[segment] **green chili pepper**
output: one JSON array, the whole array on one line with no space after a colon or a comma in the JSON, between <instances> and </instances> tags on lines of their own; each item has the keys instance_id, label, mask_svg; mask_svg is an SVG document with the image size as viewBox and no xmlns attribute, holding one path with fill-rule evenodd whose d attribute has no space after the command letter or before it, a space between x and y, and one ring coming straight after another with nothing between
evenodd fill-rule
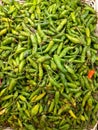
<instances>
[{"instance_id":1,"label":"green chili pepper","mask_svg":"<svg viewBox=\"0 0 98 130\"><path fill-rule=\"evenodd\" d=\"M43 52L43 53L47 53L52 47L54 44L55 43L51 40L47 47Z\"/></svg>"},{"instance_id":2,"label":"green chili pepper","mask_svg":"<svg viewBox=\"0 0 98 130\"><path fill-rule=\"evenodd\" d=\"M68 21L65 19L63 19L60 24L57 28L56 30L57 32L61 31L61 30L66 23Z\"/></svg>"},{"instance_id":3,"label":"green chili pepper","mask_svg":"<svg viewBox=\"0 0 98 130\"><path fill-rule=\"evenodd\" d=\"M64 48L60 54L60 58L65 56L66 54L69 50L74 48L75 47L71 47L67 46L69 47Z\"/></svg>"},{"instance_id":4,"label":"green chili pepper","mask_svg":"<svg viewBox=\"0 0 98 130\"><path fill-rule=\"evenodd\" d=\"M38 58L37 62L40 62L41 63L45 61L50 59L51 57L48 55L44 56L43 56L39 58Z\"/></svg>"},{"instance_id":5,"label":"green chili pepper","mask_svg":"<svg viewBox=\"0 0 98 130\"><path fill-rule=\"evenodd\" d=\"M58 68L61 72L66 73L66 71L62 64L61 65L61 60L59 56L55 54L54 56L54 60Z\"/></svg>"},{"instance_id":6,"label":"green chili pepper","mask_svg":"<svg viewBox=\"0 0 98 130\"><path fill-rule=\"evenodd\" d=\"M43 69L41 64L39 62L39 81L41 81L43 77Z\"/></svg>"},{"instance_id":7,"label":"green chili pepper","mask_svg":"<svg viewBox=\"0 0 98 130\"><path fill-rule=\"evenodd\" d=\"M1 36L7 33L7 29L4 29L0 31L0 36Z\"/></svg>"},{"instance_id":8,"label":"green chili pepper","mask_svg":"<svg viewBox=\"0 0 98 130\"><path fill-rule=\"evenodd\" d=\"M0 44L4 46L10 44L14 41L15 41L15 38L11 37L8 37L8 38L4 40L4 41Z\"/></svg>"},{"instance_id":9,"label":"green chili pepper","mask_svg":"<svg viewBox=\"0 0 98 130\"><path fill-rule=\"evenodd\" d=\"M51 54L55 53L56 49L58 48L58 44L55 44L49 52L49 55L53 55Z\"/></svg>"},{"instance_id":10,"label":"green chili pepper","mask_svg":"<svg viewBox=\"0 0 98 130\"><path fill-rule=\"evenodd\" d=\"M33 68L37 69L37 65L35 61L29 57L27 57L28 62L29 61Z\"/></svg>"},{"instance_id":11,"label":"green chili pepper","mask_svg":"<svg viewBox=\"0 0 98 130\"><path fill-rule=\"evenodd\" d=\"M13 95L8 95L3 97L2 96L1 101L3 101L7 100L13 97Z\"/></svg>"},{"instance_id":12,"label":"green chili pepper","mask_svg":"<svg viewBox=\"0 0 98 130\"><path fill-rule=\"evenodd\" d=\"M86 31L87 38L88 37L90 37L90 31L88 27L87 27L85 31Z\"/></svg>"},{"instance_id":13,"label":"green chili pepper","mask_svg":"<svg viewBox=\"0 0 98 130\"><path fill-rule=\"evenodd\" d=\"M39 103L35 105L31 110L31 115L33 116L37 114L39 109Z\"/></svg>"},{"instance_id":14,"label":"green chili pepper","mask_svg":"<svg viewBox=\"0 0 98 130\"><path fill-rule=\"evenodd\" d=\"M87 93L86 94L83 99L82 103L82 107L84 107L86 102L90 96L91 95L91 91L90 91Z\"/></svg>"},{"instance_id":15,"label":"green chili pepper","mask_svg":"<svg viewBox=\"0 0 98 130\"><path fill-rule=\"evenodd\" d=\"M80 43L81 45L81 42L79 38L75 38L67 34L66 33L67 38L74 43Z\"/></svg>"},{"instance_id":16,"label":"green chili pepper","mask_svg":"<svg viewBox=\"0 0 98 130\"><path fill-rule=\"evenodd\" d=\"M52 100L50 105L49 108L48 112L50 112L48 113L52 112L55 105L55 104L54 100Z\"/></svg>"},{"instance_id":17,"label":"green chili pepper","mask_svg":"<svg viewBox=\"0 0 98 130\"><path fill-rule=\"evenodd\" d=\"M19 66L19 72L21 73L23 70L23 68L26 62L24 61L26 60L22 60Z\"/></svg>"},{"instance_id":18,"label":"green chili pepper","mask_svg":"<svg viewBox=\"0 0 98 130\"><path fill-rule=\"evenodd\" d=\"M57 55L59 55L63 47L63 43L64 44L62 41L58 47L57 51Z\"/></svg>"},{"instance_id":19,"label":"green chili pepper","mask_svg":"<svg viewBox=\"0 0 98 130\"><path fill-rule=\"evenodd\" d=\"M53 78L49 76L49 79L51 83L54 87L60 88L60 86Z\"/></svg>"},{"instance_id":20,"label":"green chili pepper","mask_svg":"<svg viewBox=\"0 0 98 130\"><path fill-rule=\"evenodd\" d=\"M17 80L15 79L11 79L8 89L10 90L14 89L12 88L15 87Z\"/></svg>"}]
</instances>

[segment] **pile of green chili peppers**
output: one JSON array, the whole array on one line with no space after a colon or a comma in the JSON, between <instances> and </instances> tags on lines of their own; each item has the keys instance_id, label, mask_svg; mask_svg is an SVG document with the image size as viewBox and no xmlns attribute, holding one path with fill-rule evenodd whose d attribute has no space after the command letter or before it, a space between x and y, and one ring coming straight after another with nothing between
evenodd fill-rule
<instances>
[{"instance_id":1,"label":"pile of green chili peppers","mask_svg":"<svg viewBox=\"0 0 98 130\"><path fill-rule=\"evenodd\" d=\"M15 130L79 130L83 130L84 127L88 129L89 124L94 125L98 119L98 51L98 38L95 34L96 22L97 21L96 12L89 6L83 3L79 0L31 0L25 1L22 5L19 3L13 0L10 3L9 0L2 0L3 5L0 8L0 125L5 126L11 126ZM95 71L94 75L89 78L88 74L91 69Z\"/></svg>"}]
</instances>

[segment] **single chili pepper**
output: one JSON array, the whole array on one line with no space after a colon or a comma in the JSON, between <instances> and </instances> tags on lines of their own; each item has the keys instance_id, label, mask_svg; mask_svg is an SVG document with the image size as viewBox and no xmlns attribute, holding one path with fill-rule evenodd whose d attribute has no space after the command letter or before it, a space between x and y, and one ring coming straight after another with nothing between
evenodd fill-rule
<instances>
[{"instance_id":1,"label":"single chili pepper","mask_svg":"<svg viewBox=\"0 0 98 130\"><path fill-rule=\"evenodd\" d=\"M18 54L26 50L26 48L22 47L18 48L17 47L17 51L16 49L15 54Z\"/></svg>"},{"instance_id":2,"label":"single chili pepper","mask_svg":"<svg viewBox=\"0 0 98 130\"><path fill-rule=\"evenodd\" d=\"M62 41L58 47L57 51L57 55L59 55L63 47L64 43Z\"/></svg>"},{"instance_id":3,"label":"single chili pepper","mask_svg":"<svg viewBox=\"0 0 98 130\"><path fill-rule=\"evenodd\" d=\"M70 67L66 64L65 67L68 72L72 74L75 74L75 71Z\"/></svg>"},{"instance_id":4,"label":"single chili pepper","mask_svg":"<svg viewBox=\"0 0 98 130\"><path fill-rule=\"evenodd\" d=\"M0 110L0 116L4 114L6 112L6 108L2 109L4 110Z\"/></svg>"},{"instance_id":5,"label":"single chili pepper","mask_svg":"<svg viewBox=\"0 0 98 130\"><path fill-rule=\"evenodd\" d=\"M89 10L84 10L83 9L81 18L85 19L88 15L89 14Z\"/></svg>"},{"instance_id":6,"label":"single chili pepper","mask_svg":"<svg viewBox=\"0 0 98 130\"><path fill-rule=\"evenodd\" d=\"M4 29L0 31L0 36L1 36L7 33L7 29Z\"/></svg>"},{"instance_id":7,"label":"single chili pepper","mask_svg":"<svg viewBox=\"0 0 98 130\"><path fill-rule=\"evenodd\" d=\"M27 18L27 20L33 28L34 24L33 21L29 18Z\"/></svg>"},{"instance_id":8,"label":"single chili pepper","mask_svg":"<svg viewBox=\"0 0 98 130\"><path fill-rule=\"evenodd\" d=\"M2 89L0 93L0 97L6 92L6 88Z\"/></svg>"},{"instance_id":9,"label":"single chili pepper","mask_svg":"<svg viewBox=\"0 0 98 130\"><path fill-rule=\"evenodd\" d=\"M22 26L24 30L25 31L29 33L30 33L30 31L24 22L22 22Z\"/></svg>"},{"instance_id":10,"label":"single chili pepper","mask_svg":"<svg viewBox=\"0 0 98 130\"><path fill-rule=\"evenodd\" d=\"M38 66L37 65L35 61L29 57L27 57L27 59L30 63L33 68L37 69Z\"/></svg>"},{"instance_id":11,"label":"single chili pepper","mask_svg":"<svg viewBox=\"0 0 98 130\"><path fill-rule=\"evenodd\" d=\"M64 33L65 29L65 27L61 32L54 36L54 38L59 38L65 35Z\"/></svg>"},{"instance_id":12,"label":"single chili pepper","mask_svg":"<svg viewBox=\"0 0 98 130\"><path fill-rule=\"evenodd\" d=\"M78 99L80 96L81 98L82 93L82 90L80 88L81 91L75 94L75 98Z\"/></svg>"},{"instance_id":13,"label":"single chili pepper","mask_svg":"<svg viewBox=\"0 0 98 130\"><path fill-rule=\"evenodd\" d=\"M43 111L43 107L40 103L39 113L41 114Z\"/></svg>"},{"instance_id":14,"label":"single chili pepper","mask_svg":"<svg viewBox=\"0 0 98 130\"><path fill-rule=\"evenodd\" d=\"M90 70L88 73L88 78L91 79L95 73L95 70Z\"/></svg>"},{"instance_id":15,"label":"single chili pepper","mask_svg":"<svg viewBox=\"0 0 98 130\"><path fill-rule=\"evenodd\" d=\"M87 44L89 47L91 44L91 38L89 37L86 38Z\"/></svg>"},{"instance_id":16,"label":"single chili pepper","mask_svg":"<svg viewBox=\"0 0 98 130\"><path fill-rule=\"evenodd\" d=\"M29 97L30 95L30 94L24 91L23 91L20 93L24 96Z\"/></svg>"},{"instance_id":17,"label":"single chili pepper","mask_svg":"<svg viewBox=\"0 0 98 130\"><path fill-rule=\"evenodd\" d=\"M55 72L57 69L57 67L54 61L52 59L51 61L51 70L52 68Z\"/></svg>"},{"instance_id":18,"label":"single chili pepper","mask_svg":"<svg viewBox=\"0 0 98 130\"><path fill-rule=\"evenodd\" d=\"M66 74L66 78L69 82L73 83L72 77L70 76L68 72Z\"/></svg>"},{"instance_id":19,"label":"single chili pepper","mask_svg":"<svg viewBox=\"0 0 98 130\"><path fill-rule=\"evenodd\" d=\"M60 86L53 78L49 76L50 83L55 87L60 88Z\"/></svg>"},{"instance_id":20,"label":"single chili pepper","mask_svg":"<svg viewBox=\"0 0 98 130\"><path fill-rule=\"evenodd\" d=\"M54 98L51 102L50 106L49 107L48 111L50 114L53 110L55 105Z\"/></svg>"},{"instance_id":21,"label":"single chili pepper","mask_svg":"<svg viewBox=\"0 0 98 130\"><path fill-rule=\"evenodd\" d=\"M80 43L81 45L81 42L79 38L73 38L75 37L68 35L70 34L66 34L67 38L74 43Z\"/></svg>"},{"instance_id":22,"label":"single chili pepper","mask_svg":"<svg viewBox=\"0 0 98 130\"><path fill-rule=\"evenodd\" d=\"M62 113L68 111L68 109L71 107L69 106L71 105L67 104L63 106L58 110L58 115L62 115Z\"/></svg>"},{"instance_id":23,"label":"single chili pepper","mask_svg":"<svg viewBox=\"0 0 98 130\"><path fill-rule=\"evenodd\" d=\"M33 48L32 52L33 54L37 52L37 47L38 49L37 44L37 39L35 34L31 34L31 40Z\"/></svg>"},{"instance_id":24,"label":"single chili pepper","mask_svg":"<svg viewBox=\"0 0 98 130\"><path fill-rule=\"evenodd\" d=\"M49 55L45 55L37 59L37 63L38 62L42 63L50 59L51 57Z\"/></svg>"},{"instance_id":25,"label":"single chili pepper","mask_svg":"<svg viewBox=\"0 0 98 130\"><path fill-rule=\"evenodd\" d=\"M73 12L71 13L71 17L74 23L75 21L76 23L75 13Z\"/></svg>"},{"instance_id":26,"label":"single chili pepper","mask_svg":"<svg viewBox=\"0 0 98 130\"><path fill-rule=\"evenodd\" d=\"M63 10L65 11L62 11L59 17L62 18L67 14L69 13L68 10Z\"/></svg>"},{"instance_id":27,"label":"single chili pepper","mask_svg":"<svg viewBox=\"0 0 98 130\"><path fill-rule=\"evenodd\" d=\"M53 111L53 115L56 115L57 113L58 107L60 106L56 105L55 106Z\"/></svg>"},{"instance_id":28,"label":"single chili pepper","mask_svg":"<svg viewBox=\"0 0 98 130\"><path fill-rule=\"evenodd\" d=\"M18 124L20 127L21 129L23 126L23 125L21 121L20 120L19 118L18 120Z\"/></svg>"},{"instance_id":29,"label":"single chili pepper","mask_svg":"<svg viewBox=\"0 0 98 130\"><path fill-rule=\"evenodd\" d=\"M59 56L55 54L53 58L57 66L61 72L66 73L66 71L62 64L61 65L61 60Z\"/></svg>"},{"instance_id":30,"label":"single chili pepper","mask_svg":"<svg viewBox=\"0 0 98 130\"><path fill-rule=\"evenodd\" d=\"M89 110L92 110L93 104L93 99L94 98L90 97L87 102L87 104L89 108Z\"/></svg>"},{"instance_id":31,"label":"single chili pepper","mask_svg":"<svg viewBox=\"0 0 98 130\"><path fill-rule=\"evenodd\" d=\"M85 30L86 32L86 36L89 37L90 37L90 30L87 26Z\"/></svg>"},{"instance_id":32,"label":"single chili pepper","mask_svg":"<svg viewBox=\"0 0 98 130\"><path fill-rule=\"evenodd\" d=\"M20 64L19 65L19 72L21 73L23 70L25 64L26 64L25 60L22 60Z\"/></svg>"},{"instance_id":33,"label":"single chili pepper","mask_svg":"<svg viewBox=\"0 0 98 130\"><path fill-rule=\"evenodd\" d=\"M59 102L59 99L60 95L59 91L56 91L54 101L56 106Z\"/></svg>"},{"instance_id":34,"label":"single chili pepper","mask_svg":"<svg viewBox=\"0 0 98 130\"><path fill-rule=\"evenodd\" d=\"M26 102L27 101L25 97L23 95L19 95L19 99L22 101Z\"/></svg>"},{"instance_id":35,"label":"single chili pepper","mask_svg":"<svg viewBox=\"0 0 98 130\"><path fill-rule=\"evenodd\" d=\"M51 40L48 45L47 48L42 52L45 53L46 53L53 47L54 43L52 40Z\"/></svg>"},{"instance_id":36,"label":"single chili pepper","mask_svg":"<svg viewBox=\"0 0 98 130\"><path fill-rule=\"evenodd\" d=\"M62 42L62 39L60 39L54 38L53 41L56 42Z\"/></svg>"},{"instance_id":37,"label":"single chili pepper","mask_svg":"<svg viewBox=\"0 0 98 130\"><path fill-rule=\"evenodd\" d=\"M40 105L39 104L39 103L35 105L31 110L31 115L33 116L37 114L39 110Z\"/></svg>"},{"instance_id":38,"label":"single chili pepper","mask_svg":"<svg viewBox=\"0 0 98 130\"><path fill-rule=\"evenodd\" d=\"M12 93L11 95L8 95L1 98L1 101L4 101L9 99L13 97Z\"/></svg>"},{"instance_id":39,"label":"single chili pepper","mask_svg":"<svg viewBox=\"0 0 98 130\"><path fill-rule=\"evenodd\" d=\"M16 79L11 79L8 89L9 90L11 91L13 88L14 86L14 89L17 81Z\"/></svg>"},{"instance_id":40,"label":"single chili pepper","mask_svg":"<svg viewBox=\"0 0 98 130\"><path fill-rule=\"evenodd\" d=\"M79 35L79 31L78 33L73 27L70 31L74 34L77 35Z\"/></svg>"},{"instance_id":41,"label":"single chili pepper","mask_svg":"<svg viewBox=\"0 0 98 130\"><path fill-rule=\"evenodd\" d=\"M68 51L74 48L75 47L70 47L68 46L66 47L62 50L60 54L60 58L65 56Z\"/></svg>"},{"instance_id":42,"label":"single chili pepper","mask_svg":"<svg viewBox=\"0 0 98 130\"><path fill-rule=\"evenodd\" d=\"M46 36L42 30L40 24L38 24L38 32L39 36L43 38L46 37Z\"/></svg>"},{"instance_id":43,"label":"single chili pepper","mask_svg":"<svg viewBox=\"0 0 98 130\"><path fill-rule=\"evenodd\" d=\"M81 59L81 61L85 62L86 54L88 47L86 45L83 49Z\"/></svg>"},{"instance_id":44,"label":"single chili pepper","mask_svg":"<svg viewBox=\"0 0 98 130\"><path fill-rule=\"evenodd\" d=\"M35 80L28 80L28 83L31 85L35 86L35 88L37 84ZM35 75L34 74L34 76L35 76Z\"/></svg>"},{"instance_id":45,"label":"single chili pepper","mask_svg":"<svg viewBox=\"0 0 98 130\"><path fill-rule=\"evenodd\" d=\"M29 35L29 33L24 31L20 31L20 35L23 36L28 37ZM14 31L14 33L15 33L15 32Z\"/></svg>"},{"instance_id":46,"label":"single chili pepper","mask_svg":"<svg viewBox=\"0 0 98 130\"><path fill-rule=\"evenodd\" d=\"M42 99L46 94L46 92L43 92L43 93L36 97L34 102L36 102Z\"/></svg>"},{"instance_id":47,"label":"single chili pepper","mask_svg":"<svg viewBox=\"0 0 98 130\"><path fill-rule=\"evenodd\" d=\"M56 34L52 31L50 30L44 30L42 31L48 35L52 36Z\"/></svg>"},{"instance_id":48,"label":"single chili pepper","mask_svg":"<svg viewBox=\"0 0 98 130\"><path fill-rule=\"evenodd\" d=\"M90 91L87 93L86 94L83 99L82 103L82 107L84 107L86 103L86 102L91 95L91 91Z\"/></svg>"},{"instance_id":49,"label":"single chili pepper","mask_svg":"<svg viewBox=\"0 0 98 130\"><path fill-rule=\"evenodd\" d=\"M53 55L51 54L55 53L56 49L57 51L58 45L59 44L55 44L51 49L49 52L49 55Z\"/></svg>"},{"instance_id":50,"label":"single chili pepper","mask_svg":"<svg viewBox=\"0 0 98 130\"><path fill-rule=\"evenodd\" d=\"M63 19L65 20L62 20L60 24L57 28L56 30L57 32L61 31L61 30L66 23L67 23L67 19Z\"/></svg>"},{"instance_id":51,"label":"single chili pepper","mask_svg":"<svg viewBox=\"0 0 98 130\"><path fill-rule=\"evenodd\" d=\"M86 88L89 89L90 89L90 85L89 81L87 77L83 76L84 83Z\"/></svg>"},{"instance_id":52,"label":"single chili pepper","mask_svg":"<svg viewBox=\"0 0 98 130\"><path fill-rule=\"evenodd\" d=\"M47 119L48 117L50 121L55 121L61 119L61 117L59 116L48 116Z\"/></svg>"},{"instance_id":53,"label":"single chili pepper","mask_svg":"<svg viewBox=\"0 0 98 130\"><path fill-rule=\"evenodd\" d=\"M75 119L77 118L75 114L74 114L72 110L69 110L70 115Z\"/></svg>"},{"instance_id":54,"label":"single chili pepper","mask_svg":"<svg viewBox=\"0 0 98 130\"><path fill-rule=\"evenodd\" d=\"M10 44L15 41L15 38L11 37L8 37L8 38L2 41L1 45L5 46L6 45Z\"/></svg>"},{"instance_id":55,"label":"single chili pepper","mask_svg":"<svg viewBox=\"0 0 98 130\"><path fill-rule=\"evenodd\" d=\"M39 81L41 81L43 77L43 69L41 63L39 63Z\"/></svg>"},{"instance_id":56,"label":"single chili pepper","mask_svg":"<svg viewBox=\"0 0 98 130\"><path fill-rule=\"evenodd\" d=\"M31 54L31 50L27 50L23 52L22 52L19 57L20 61L21 61L29 55Z\"/></svg>"},{"instance_id":57,"label":"single chili pepper","mask_svg":"<svg viewBox=\"0 0 98 130\"><path fill-rule=\"evenodd\" d=\"M16 65L19 65L19 61L20 63L19 58L18 56L17 56L14 63L16 62Z\"/></svg>"},{"instance_id":58,"label":"single chili pepper","mask_svg":"<svg viewBox=\"0 0 98 130\"><path fill-rule=\"evenodd\" d=\"M85 121L86 120L84 115L80 115L80 119L83 121Z\"/></svg>"},{"instance_id":59,"label":"single chili pepper","mask_svg":"<svg viewBox=\"0 0 98 130\"><path fill-rule=\"evenodd\" d=\"M67 84L67 80L64 74L62 73L60 73L61 82L62 82L66 91L66 93L69 93L69 90Z\"/></svg>"},{"instance_id":60,"label":"single chili pepper","mask_svg":"<svg viewBox=\"0 0 98 130\"><path fill-rule=\"evenodd\" d=\"M38 44L40 45L42 41L41 37L39 36L38 32L36 32L36 36Z\"/></svg>"},{"instance_id":61,"label":"single chili pepper","mask_svg":"<svg viewBox=\"0 0 98 130\"><path fill-rule=\"evenodd\" d=\"M14 94L13 98L16 99L18 96L18 92L17 90Z\"/></svg>"},{"instance_id":62,"label":"single chili pepper","mask_svg":"<svg viewBox=\"0 0 98 130\"><path fill-rule=\"evenodd\" d=\"M78 89L74 88L76 89L72 88L69 88L69 91L75 93L80 91L82 89L80 88L76 88ZM77 97L77 96L76 95L76 97Z\"/></svg>"},{"instance_id":63,"label":"single chili pepper","mask_svg":"<svg viewBox=\"0 0 98 130\"><path fill-rule=\"evenodd\" d=\"M74 83L67 82L67 84L68 86L73 88L77 88L77 85Z\"/></svg>"}]
</instances>

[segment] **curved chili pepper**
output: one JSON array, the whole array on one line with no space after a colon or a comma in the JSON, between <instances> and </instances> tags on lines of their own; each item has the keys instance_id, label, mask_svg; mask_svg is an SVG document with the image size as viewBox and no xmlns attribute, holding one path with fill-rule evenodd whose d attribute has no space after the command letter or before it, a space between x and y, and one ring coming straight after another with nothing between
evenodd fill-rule
<instances>
[{"instance_id":1,"label":"curved chili pepper","mask_svg":"<svg viewBox=\"0 0 98 130\"><path fill-rule=\"evenodd\" d=\"M95 73L95 70L90 70L88 73L88 78L91 79Z\"/></svg>"}]
</instances>

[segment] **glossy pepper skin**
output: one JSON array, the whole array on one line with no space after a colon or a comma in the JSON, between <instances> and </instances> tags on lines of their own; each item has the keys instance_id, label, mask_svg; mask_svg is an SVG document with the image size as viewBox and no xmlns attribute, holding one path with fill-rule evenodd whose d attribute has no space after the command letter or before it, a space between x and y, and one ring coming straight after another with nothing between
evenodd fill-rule
<instances>
[{"instance_id":1,"label":"glossy pepper skin","mask_svg":"<svg viewBox=\"0 0 98 130\"><path fill-rule=\"evenodd\" d=\"M95 70L90 70L88 73L88 78L91 79L95 73Z\"/></svg>"}]
</instances>

